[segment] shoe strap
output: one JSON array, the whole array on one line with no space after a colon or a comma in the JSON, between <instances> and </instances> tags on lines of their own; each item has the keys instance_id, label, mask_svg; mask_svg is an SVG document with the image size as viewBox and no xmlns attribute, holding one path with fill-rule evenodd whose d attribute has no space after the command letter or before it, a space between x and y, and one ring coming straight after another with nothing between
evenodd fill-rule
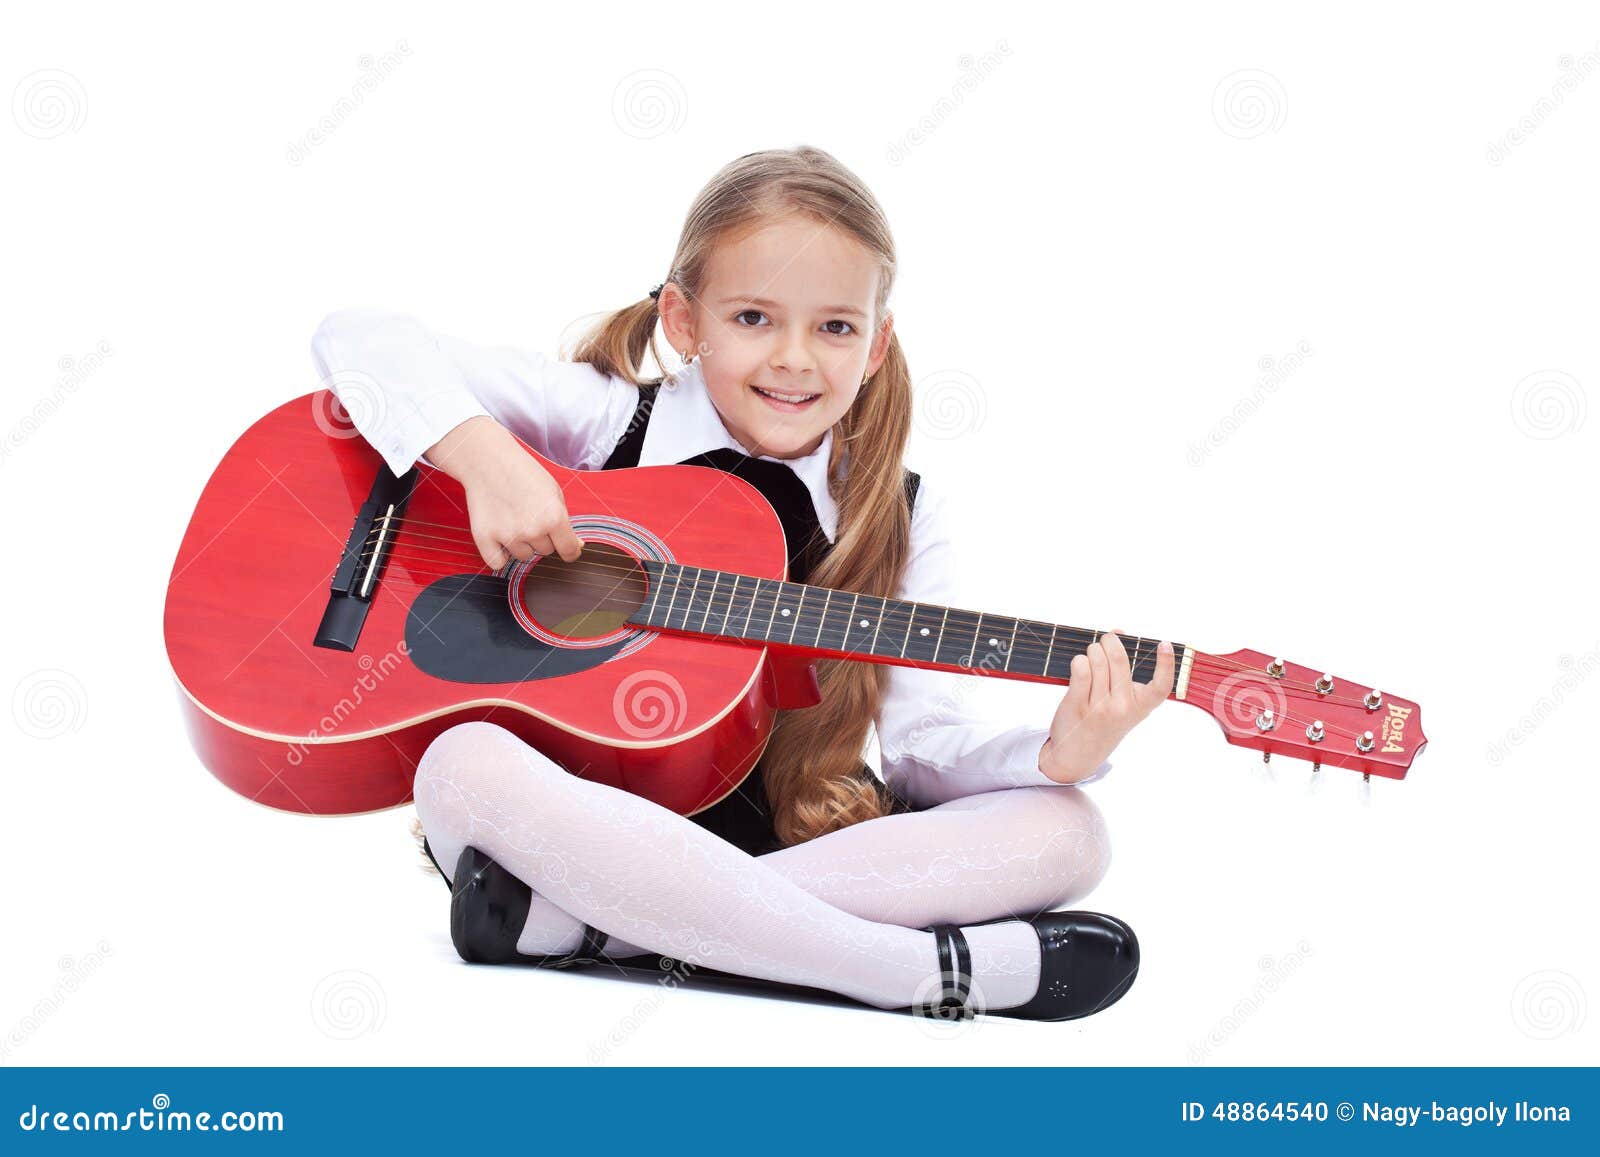
<instances>
[{"instance_id":1,"label":"shoe strap","mask_svg":"<svg viewBox=\"0 0 1600 1157\"><path fill-rule=\"evenodd\" d=\"M564 968L580 965L595 964L600 962L603 949L609 938L609 933L585 924L583 938L579 946L571 952L564 955L551 957L542 963L541 967L552 968Z\"/></svg>"},{"instance_id":2,"label":"shoe strap","mask_svg":"<svg viewBox=\"0 0 1600 1157\"><path fill-rule=\"evenodd\" d=\"M971 1019L975 1013L970 1003L971 979L970 950L964 935L957 925L941 924L928 928L935 936L941 973L941 988L938 1000L925 1006L923 1011L938 1019Z\"/></svg>"}]
</instances>

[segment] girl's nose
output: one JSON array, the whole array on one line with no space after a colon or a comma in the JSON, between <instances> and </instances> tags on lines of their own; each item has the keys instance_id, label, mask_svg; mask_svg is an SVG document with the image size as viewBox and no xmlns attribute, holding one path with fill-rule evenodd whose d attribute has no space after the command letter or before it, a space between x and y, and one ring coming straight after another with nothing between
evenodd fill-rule
<instances>
[{"instance_id":1,"label":"girl's nose","mask_svg":"<svg viewBox=\"0 0 1600 1157\"><path fill-rule=\"evenodd\" d=\"M769 360L769 368L798 374L808 372L816 367L805 334L792 326L780 331Z\"/></svg>"}]
</instances>

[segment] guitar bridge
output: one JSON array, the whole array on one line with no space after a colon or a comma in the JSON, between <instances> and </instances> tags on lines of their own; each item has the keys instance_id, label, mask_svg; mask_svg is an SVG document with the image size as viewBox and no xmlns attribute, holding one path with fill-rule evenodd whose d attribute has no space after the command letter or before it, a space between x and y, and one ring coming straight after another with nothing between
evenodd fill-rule
<instances>
[{"instance_id":1,"label":"guitar bridge","mask_svg":"<svg viewBox=\"0 0 1600 1157\"><path fill-rule=\"evenodd\" d=\"M330 597L313 641L315 646L353 652L373 596L376 592L397 531L418 476L415 467L398 477L381 464L366 502L360 507L330 585Z\"/></svg>"}]
</instances>

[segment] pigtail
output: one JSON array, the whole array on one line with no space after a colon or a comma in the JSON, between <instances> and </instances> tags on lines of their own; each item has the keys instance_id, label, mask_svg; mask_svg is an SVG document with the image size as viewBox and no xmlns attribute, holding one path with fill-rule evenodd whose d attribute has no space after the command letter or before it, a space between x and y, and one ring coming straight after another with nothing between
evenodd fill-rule
<instances>
[{"instance_id":1,"label":"pigtail","mask_svg":"<svg viewBox=\"0 0 1600 1157\"><path fill-rule=\"evenodd\" d=\"M602 372L641 385L660 379L646 377L646 353L658 370L664 366L656 342L658 313L656 299L647 296L640 301L608 315L580 340L569 360L592 365Z\"/></svg>"}]
</instances>

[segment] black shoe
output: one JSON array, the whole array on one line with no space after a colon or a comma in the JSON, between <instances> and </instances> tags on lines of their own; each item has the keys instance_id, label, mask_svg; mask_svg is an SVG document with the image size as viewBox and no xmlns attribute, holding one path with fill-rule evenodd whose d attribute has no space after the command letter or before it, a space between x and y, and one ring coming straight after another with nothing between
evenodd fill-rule
<instances>
[{"instance_id":1,"label":"black shoe","mask_svg":"<svg viewBox=\"0 0 1600 1157\"><path fill-rule=\"evenodd\" d=\"M469 963L523 963L552 969L599 963L608 934L585 924L581 946L567 954L531 955L518 952L516 945L526 921L532 898L532 889L480 850L469 846L460 854L453 877L450 925L452 942L461 958Z\"/></svg>"},{"instance_id":2,"label":"black shoe","mask_svg":"<svg viewBox=\"0 0 1600 1157\"><path fill-rule=\"evenodd\" d=\"M1132 985L1139 966L1138 940L1130 926L1106 914L1080 911L1048 911L1028 920L1040 938L1041 974L1036 996L1020 1006L985 1011L998 1016L1054 1021L1082 1018L1104 1009L1122 997ZM939 998L912 1009L919 1014L939 1019L965 1019L972 1016L970 957L966 939L958 926L944 924L925 929L935 933L943 982Z\"/></svg>"}]
</instances>

